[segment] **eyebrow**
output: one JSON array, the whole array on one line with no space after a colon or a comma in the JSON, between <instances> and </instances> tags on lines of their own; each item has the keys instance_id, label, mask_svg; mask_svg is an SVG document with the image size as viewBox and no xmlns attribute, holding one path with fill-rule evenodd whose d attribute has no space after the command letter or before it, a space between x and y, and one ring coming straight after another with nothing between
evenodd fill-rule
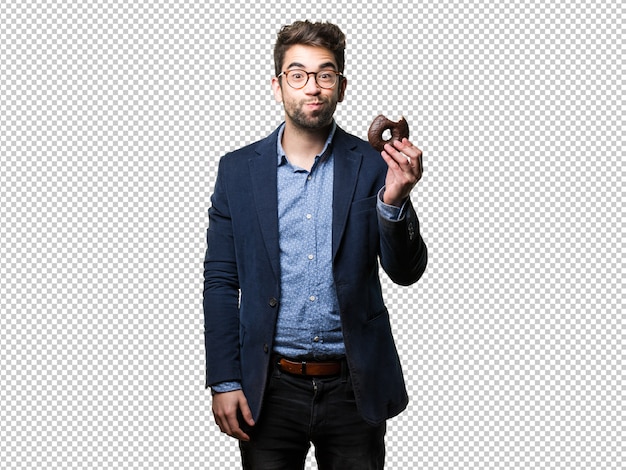
<instances>
[{"instance_id":1,"label":"eyebrow","mask_svg":"<svg viewBox=\"0 0 626 470\"><path fill-rule=\"evenodd\" d=\"M336 71L336 65L332 62L326 62L322 64L319 67L320 70L324 69L331 68ZM286 68L289 69L296 68L301 69L305 69L306 67L302 64L298 62L293 62Z\"/></svg>"}]
</instances>

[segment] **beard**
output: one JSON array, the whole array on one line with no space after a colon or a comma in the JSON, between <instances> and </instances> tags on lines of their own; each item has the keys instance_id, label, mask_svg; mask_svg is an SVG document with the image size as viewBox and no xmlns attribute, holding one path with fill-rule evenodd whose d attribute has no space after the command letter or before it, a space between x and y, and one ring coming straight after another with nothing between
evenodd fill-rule
<instances>
[{"instance_id":1,"label":"beard","mask_svg":"<svg viewBox=\"0 0 626 470\"><path fill-rule=\"evenodd\" d=\"M322 129L330 125L336 108L336 103L332 103L328 101L323 101L323 105L321 109L310 112L304 111L305 103L293 103L288 105L285 101L285 112L294 124L303 129L313 130Z\"/></svg>"}]
</instances>

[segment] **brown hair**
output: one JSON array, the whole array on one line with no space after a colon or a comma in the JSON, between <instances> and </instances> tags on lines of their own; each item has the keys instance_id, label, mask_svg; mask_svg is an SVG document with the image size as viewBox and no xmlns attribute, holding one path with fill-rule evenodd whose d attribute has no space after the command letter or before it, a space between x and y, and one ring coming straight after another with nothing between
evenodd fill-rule
<instances>
[{"instance_id":1,"label":"brown hair","mask_svg":"<svg viewBox=\"0 0 626 470\"><path fill-rule=\"evenodd\" d=\"M319 22L313 23L307 20L303 21L297 21L290 25L283 26L279 32L274 49L274 60L276 75L281 74L284 59L287 49L294 45L303 45L323 47L331 51L335 58L339 72L343 72L345 60L345 45L346 41L344 33L336 25L326 22Z\"/></svg>"}]
</instances>

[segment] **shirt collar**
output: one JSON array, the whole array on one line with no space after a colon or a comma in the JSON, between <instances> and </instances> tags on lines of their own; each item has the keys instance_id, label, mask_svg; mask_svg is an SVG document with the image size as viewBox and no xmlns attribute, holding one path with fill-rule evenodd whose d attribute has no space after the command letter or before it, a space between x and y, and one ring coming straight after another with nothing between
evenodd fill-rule
<instances>
[{"instance_id":1,"label":"shirt collar","mask_svg":"<svg viewBox=\"0 0 626 470\"><path fill-rule=\"evenodd\" d=\"M333 118L331 129L322 151L320 154L316 155L316 159L324 160L328 158L332 153L331 149L331 145L337 126L335 121ZM279 129L277 141L278 167L287 162L285 153L281 142L285 127L285 123L283 121Z\"/></svg>"}]
</instances>

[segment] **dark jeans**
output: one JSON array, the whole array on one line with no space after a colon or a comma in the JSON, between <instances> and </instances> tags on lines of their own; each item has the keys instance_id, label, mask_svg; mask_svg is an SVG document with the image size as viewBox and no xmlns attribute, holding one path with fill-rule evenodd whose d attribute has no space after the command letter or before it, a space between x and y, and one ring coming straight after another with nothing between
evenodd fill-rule
<instances>
[{"instance_id":1,"label":"dark jeans","mask_svg":"<svg viewBox=\"0 0 626 470\"><path fill-rule=\"evenodd\" d=\"M254 427L243 427L252 439L248 442L240 442L241 453L244 470L299 470L304 468L306 457L312 441L315 447L315 456L320 470L383 470L385 453L384 440L386 424L371 426L363 420L357 410L349 375L345 366L342 375L335 377L313 378L296 376L280 371L276 365L271 375L260 418Z\"/></svg>"}]
</instances>

